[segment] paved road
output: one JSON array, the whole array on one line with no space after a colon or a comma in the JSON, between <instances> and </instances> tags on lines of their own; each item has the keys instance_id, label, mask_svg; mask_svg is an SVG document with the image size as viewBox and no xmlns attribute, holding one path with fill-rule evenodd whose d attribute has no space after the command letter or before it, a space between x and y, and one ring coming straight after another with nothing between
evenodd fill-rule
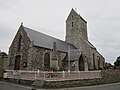
<instances>
[{"instance_id":1,"label":"paved road","mask_svg":"<svg viewBox=\"0 0 120 90\"><path fill-rule=\"evenodd\" d=\"M82 87L71 88L65 89L60 89L63 90L120 90L120 83L115 83L113 84L109 84L96 86L92 86Z\"/></svg>"},{"instance_id":2,"label":"paved road","mask_svg":"<svg viewBox=\"0 0 120 90\"><path fill-rule=\"evenodd\" d=\"M120 90L120 83L114 83L114 84L97 85L97 86L85 86L85 87L64 88L64 89L57 89L57 90ZM38 90L47 90L47 89L38 89ZM49 90L53 90L53 89L49 89ZM54 90L55 90L55 89Z\"/></svg>"},{"instance_id":3,"label":"paved road","mask_svg":"<svg viewBox=\"0 0 120 90\"><path fill-rule=\"evenodd\" d=\"M0 90L30 90L30 88L25 86L18 85L6 82L4 82L0 81Z\"/></svg>"},{"instance_id":4,"label":"paved road","mask_svg":"<svg viewBox=\"0 0 120 90\"><path fill-rule=\"evenodd\" d=\"M116 84L111 84L101 85L95 86L81 87L71 88L57 89L58 90L120 90L120 83L114 83ZM4 82L0 81L0 90L30 90L31 88L32 87L28 87L19 85L13 84L6 82ZM48 89L36 89L39 90L46 90ZM48 90L53 90L54 89L50 89Z\"/></svg>"}]
</instances>

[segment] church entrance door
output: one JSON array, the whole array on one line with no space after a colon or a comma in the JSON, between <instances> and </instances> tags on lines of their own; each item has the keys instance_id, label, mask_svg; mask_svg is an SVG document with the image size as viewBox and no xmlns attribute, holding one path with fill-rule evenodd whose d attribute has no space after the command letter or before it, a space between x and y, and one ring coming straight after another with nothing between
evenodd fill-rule
<instances>
[{"instance_id":1,"label":"church entrance door","mask_svg":"<svg viewBox=\"0 0 120 90\"><path fill-rule=\"evenodd\" d=\"M47 70L50 68L50 55L47 53L45 53L44 58L44 69Z\"/></svg>"},{"instance_id":2,"label":"church entrance door","mask_svg":"<svg viewBox=\"0 0 120 90\"><path fill-rule=\"evenodd\" d=\"M19 54L17 57L16 55L15 62L14 70L20 70L20 58L21 58Z\"/></svg>"},{"instance_id":3,"label":"church entrance door","mask_svg":"<svg viewBox=\"0 0 120 90\"><path fill-rule=\"evenodd\" d=\"M82 54L79 59L79 71L84 71L84 60Z\"/></svg>"}]
</instances>

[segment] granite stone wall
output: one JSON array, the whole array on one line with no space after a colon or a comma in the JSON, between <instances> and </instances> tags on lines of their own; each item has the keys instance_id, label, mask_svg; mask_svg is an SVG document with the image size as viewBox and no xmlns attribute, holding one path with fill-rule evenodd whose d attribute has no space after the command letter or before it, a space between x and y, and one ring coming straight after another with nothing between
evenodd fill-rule
<instances>
[{"instance_id":1,"label":"granite stone wall","mask_svg":"<svg viewBox=\"0 0 120 90\"><path fill-rule=\"evenodd\" d=\"M88 67L89 70L98 70L99 68L99 66L101 66L102 69L104 67L103 63L99 63L102 65L99 65L98 64L97 56L98 58L97 52L98 52L96 48L97 47L95 47L89 42L87 32L87 23L76 11L72 9L66 21L66 39L65 41L74 45L76 48L81 49L81 50L83 54L87 59L87 62L84 66L84 67L86 71ZM103 61L105 62L106 61L101 59L101 57L103 56L99 55L100 59L98 60ZM84 61L85 63L85 60Z\"/></svg>"},{"instance_id":2,"label":"granite stone wall","mask_svg":"<svg viewBox=\"0 0 120 90\"><path fill-rule=\"evenodd\" d=\"M50 56L50 65L51 67L55 65L56 63L56 66L61 67L62 67L63 63L62 61L63 59L63 55L61 55L65 53L57 51L56 50L56 54L57 60L52 60L52 50L39 47L33 46L32 47L31 46L29 50L28 53L29 51L28 57L28 61L29 59L28 64L28 70L39 70L37 69L42 70L44 70L44 57L45 53L48 53Z\"/></svg>"},{"instance_id":3,"label":"granite stone wall","mask_svg":"<svg viewBox=\"0 0 120 90\"><path fill-rule=\"evenodd\" d=\"M62 54L66 54L64 52L56 51L56 54L57 60L51 60L52 58L52 50L50 49L45 48L36 46L34 45L34 41L31 41L29 37L28 37L26 32L22 26L21 25L17 33L16 34L15 38L13 40L11 45L9 49L9 65L8 69L14 70L15 68L15 61L18 55L19 57L20 55L20 66L19 64L20 68L18 69L23 70L44 70L44 57L45 53L48 53L50 56L50 66L55 65L53 64L57 64L58 67L61 67L62 66L62 62L64 55ZM21 48L20 49L20 50L17 49ZM20 38L21 36L21 40Z\"/></svg>"},{"instance_id":4,"label":"granite stone wall","mask_svg":"<svg viewBox=\"0 0 120 90\"><path fill-rule=\"evenodd\" d=\"M15 37L12 42L11 46L9 48L9 53L8 58L9 56L9 67L7 68L12 69L14 69L15 61L16 56L18 56L19 55L21 59L20 64L20 69L23 70L25 69L26 71L27 67L25 68L23 68L23 64L24 62L28 62L28 52L30 41L30 40L27 35L22 26L21 25ZM20 50L18 50L18 45L19 47L18 43L19 45L20 43ZM21 36L21 42L19 41L20 39Z\"/></svg>"},{"instance_id":5,"label":"granite stone wall","mask_svg":"<svg viewBox=\"0 0 120 90\"><path fill-rule=\"evenodd\" d=\"M110 71L106 70L108 71L102 71L102 78L87 79L83 79L73 80L68 80L62 81L64 80L60 81L44 81L44 84L41 84L43 85L38 87L49 88L62 88L66 87L64 88L69 87L75 87L86 86L95 85L104 84L115 83L120 82L120 70L114 70Z\"/></svg>"}]
</instances>

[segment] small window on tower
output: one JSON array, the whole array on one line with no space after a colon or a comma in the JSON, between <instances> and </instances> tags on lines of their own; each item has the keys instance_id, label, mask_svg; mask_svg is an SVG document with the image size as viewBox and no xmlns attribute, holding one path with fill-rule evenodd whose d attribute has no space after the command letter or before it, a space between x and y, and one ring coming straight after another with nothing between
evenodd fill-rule
<instances>
[{"instance_id":1,"label":"small window on tower","mask_svg":"<svg viewBox=\"0 0 120 90\"><path fill-rule=\"evenodd\" d=\"M72 14L72 18L73 20L73 16Z\"/></svg>"},{"instance_id":2,"label":"small window on tower","mask_svg":"<svg viewBox=\"0 0 120 90\"><path fill-rule=\"evenodd\" d=\"M72 28L74 26L72 21Z\"/></svg>"}]
</instances>

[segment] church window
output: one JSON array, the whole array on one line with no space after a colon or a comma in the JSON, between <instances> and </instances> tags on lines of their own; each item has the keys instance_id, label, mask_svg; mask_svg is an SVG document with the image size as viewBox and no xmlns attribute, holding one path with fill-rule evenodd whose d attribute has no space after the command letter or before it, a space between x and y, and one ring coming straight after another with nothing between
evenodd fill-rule
<instances>
[{"instance_id":1,"label":"church window","mask_svg":"<svg viewBox=\"0 0 120 90\"><path fill-rule=\"evenodd\" d=\"M74 25L73 24L75 23L72 22L72 28Z\"/></svg>"},{"instance_id":2,"label":"church window","mask_svg":"<svg viewBox=\"0 0 120 90\"><path fill-rule=\"evenodd\" d=\"M79 71L84 71L84 62L83 55L81 55L79 59Z\"/></svg>"},{"instance_id":3,"label":"church window","mask_svg":"<svg viewBox=\"0 0 120 90\"><path fill-rule=\"evenodd\" d=\"M73 20L73 16L72 14L72 18Z\"/></svg>"},{"instance_id":4,"label":"church window","mask_svg":"<svg viewBox=\"0 0 120 90\"><path fill-rule=\"evenodd\" d=\"M93 52L93 67L96 71L95 60L95 54Z\"/></svg>"},{"instance_id":5,"label":"church window","mask_svg":"<svg viewBox=\"0 0 120 90\"><path fill-rule=\"evenodd\" d=\"M21 43L22 37L20 34L18 44L18 51L20 51L21 47Z\"/></svg>"},{"instance_id":6,"label":"church window","mask_svg":"<svg viewBox=\"0 0 120 90\"><path fill-rule=\"evenodd\" d=\"M50 57L49 53L45 53L44 58L44 69L47 70L50 68Z\"/></svg>"}]
</instances>

